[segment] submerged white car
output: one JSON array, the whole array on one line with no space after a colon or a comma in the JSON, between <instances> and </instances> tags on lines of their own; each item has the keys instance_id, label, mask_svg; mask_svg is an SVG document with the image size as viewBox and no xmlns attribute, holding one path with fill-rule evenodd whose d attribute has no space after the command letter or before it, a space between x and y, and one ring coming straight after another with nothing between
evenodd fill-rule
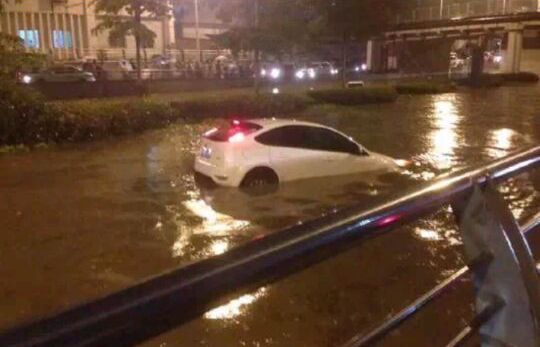
<instances>
[{"instance_id":1,"label":"submerged white car","mask_svg":"<svg viewBox=\"0 0 540 347\"><path fill-rule=\"evenodd\" d=\"M369 151L357 143L353 139L334 129L313 123L291 120L257 119L246 121L233 121L228 125L209 130L203 136L200 150L196 156L195 171L210 178L219 185L234 187L253 187L277 184L281 182L319 177L381 171L395 171L399 167L392 158Z\"/></svg>"}]
</instances>

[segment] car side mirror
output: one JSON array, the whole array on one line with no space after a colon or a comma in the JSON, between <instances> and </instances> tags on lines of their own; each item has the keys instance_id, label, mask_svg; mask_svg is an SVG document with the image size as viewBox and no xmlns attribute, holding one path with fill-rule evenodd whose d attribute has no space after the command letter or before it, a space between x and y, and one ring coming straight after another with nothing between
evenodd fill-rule
<instances>
[{"instance_id":1,"label":"car side mirror","mask_svg":"<svg viewBox=\"0 0 540 347\"><path fill-rule=\"evenodd\" d=\"M369 156L369 154L366 149L365 149L361 146L359 144L358 148L358 152L356 154L359 156Z\"/></svg>"}]
</instances>

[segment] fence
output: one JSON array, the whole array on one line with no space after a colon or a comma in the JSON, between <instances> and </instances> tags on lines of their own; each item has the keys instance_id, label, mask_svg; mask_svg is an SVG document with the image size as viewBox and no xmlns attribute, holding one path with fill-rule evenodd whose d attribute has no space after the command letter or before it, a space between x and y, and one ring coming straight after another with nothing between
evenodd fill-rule
<instances>
[{"instance_id":1,"label":"fence","mask_svg":"<svg viewBox=\"0 0 540 347\"><path fill-rule=\"evenodd\" d=\"M0 334L0 346L117 346L134 345L189 321L207 311L220 298L240 290L245 290L271 282L331 257L337 253L355 245L352 241L366 241L450 204L456 216L469 262L467 267L463 268L370 333L353 338L345 347L366 346L375 342L449 288L468 272L473 274L477 297L477 317L447 345L457 346L478 331L491 342L523 347L540 345L540 285L534 260L522 233L540 229L540 214L520 229L495 186L507 179L540 166L540 145L473 170L459 172L368 210L356 206L251 242L226 253L173 271L109 296L62 313Z\"/></svg>"}]
</instances>

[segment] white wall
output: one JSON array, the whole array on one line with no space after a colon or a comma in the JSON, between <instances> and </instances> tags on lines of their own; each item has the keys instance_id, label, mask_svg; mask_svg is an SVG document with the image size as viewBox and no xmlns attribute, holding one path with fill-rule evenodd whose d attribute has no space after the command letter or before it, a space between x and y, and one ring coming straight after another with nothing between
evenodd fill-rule
<instances>
[{"instance_id":1,"label":"white wall","mask_svg":"<svg viewBox=\"0 0 540 347\"><path fill-rule=\"evenodd\" d=\"M522 49L521 71L528 72L532 72L540 74L540 49Z\"/></svg>"}]
</instances>

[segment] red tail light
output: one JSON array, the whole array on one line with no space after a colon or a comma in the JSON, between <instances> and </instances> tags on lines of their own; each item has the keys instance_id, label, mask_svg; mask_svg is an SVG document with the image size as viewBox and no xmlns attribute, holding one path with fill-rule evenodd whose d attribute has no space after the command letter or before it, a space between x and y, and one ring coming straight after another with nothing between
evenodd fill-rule
<instances>
[{"instance_id":1,"label":"red tail light","mask_svg":"<svg viewBox=\"0 0 540 347\"><path fill-rule=\"evenodd\" d=\"M262 128L261 126L253 123L233 120L230 125L224 126L217 128L212 129L203 134L203 137L207 139L212 141L221 142L238 143L244 141L247 136L257 131Z\"/></svg>"}]
</instances>

